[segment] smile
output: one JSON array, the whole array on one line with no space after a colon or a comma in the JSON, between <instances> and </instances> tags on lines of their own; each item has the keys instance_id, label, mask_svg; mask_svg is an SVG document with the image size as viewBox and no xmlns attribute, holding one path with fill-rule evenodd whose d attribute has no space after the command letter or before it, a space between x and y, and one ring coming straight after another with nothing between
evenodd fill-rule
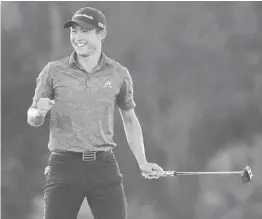
<instances>
[{"instance_id":1,"label":"smile","mask_svg":"<svg viewBox=\"0 0 262 219\"><path fill-rule=\"evenodd\" d=\"M79 43L74 44L78 47L83 47L87 45L88 44L80 43Z\"/></svg>"}]
</instances>

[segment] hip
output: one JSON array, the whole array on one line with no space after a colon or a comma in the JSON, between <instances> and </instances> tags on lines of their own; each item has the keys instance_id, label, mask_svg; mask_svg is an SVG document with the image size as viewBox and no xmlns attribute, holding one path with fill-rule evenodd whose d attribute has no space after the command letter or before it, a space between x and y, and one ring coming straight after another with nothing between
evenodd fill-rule
<instances>
[{"instance_id":1,"label":"hip","mask_svg":"<svg viewBox=\"0 0 262 219\"><path fill-rule=\"evenodd\" d=\"M123 176L122 175L119 167L118 162L113 151L100 152L96 152L96 158L94 159L83 160L82 154L80 153L67 151L61 152L51 152L49 156L48 165L45 171L47 183L48 184L56 182L61 183L69 183L74 182L80 185L91 185L87 187L95 185L99 186L121 180Z\"/></svg>"}]
</instances>

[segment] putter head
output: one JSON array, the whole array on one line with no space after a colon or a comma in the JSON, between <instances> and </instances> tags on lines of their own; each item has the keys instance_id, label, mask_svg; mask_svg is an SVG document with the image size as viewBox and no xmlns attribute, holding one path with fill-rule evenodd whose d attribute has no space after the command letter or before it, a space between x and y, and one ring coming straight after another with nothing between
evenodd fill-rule
<instances>
[{"instance_id":1,"label":"putter head","mask_svg":"<svg viewBox=\"0 0 262 219\"><path fill-rule=\"evenodd\" d=\"M241 174L241 178L243 183L247 183L251 181L252 181L253 175L250 167L248 165L246 168L245 166L243 173Z\"/></svg>"}]
</instances>

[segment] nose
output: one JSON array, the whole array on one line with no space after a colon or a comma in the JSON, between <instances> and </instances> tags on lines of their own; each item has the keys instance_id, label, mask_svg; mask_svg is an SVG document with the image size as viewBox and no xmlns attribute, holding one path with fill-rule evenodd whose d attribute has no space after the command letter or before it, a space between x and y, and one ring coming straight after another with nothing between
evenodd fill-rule
<instances>
[{"instance_id":1,"label":"nose","mask_svg":"<svg viewBox=\"0 0 262 219\"><path fill-rule=\"evenodd\" d=\"M81 34L77 33L78 34L75 34L73 38L74 38L74 40L78 42L83 40L83 36L82 38Z\"/></svg>"},{"instance_id":2,"label":"nose","mask_svg":"<svg viewBox=\"0 0 262 219\"><path fill-rule=\"evenodd\" d=\"M84 38L86 37L84 37L82 32L81 31L77 31L72 33L71 32L71 37L73 41L80 42L86 39Z\"/></svg>"}]
</instances>

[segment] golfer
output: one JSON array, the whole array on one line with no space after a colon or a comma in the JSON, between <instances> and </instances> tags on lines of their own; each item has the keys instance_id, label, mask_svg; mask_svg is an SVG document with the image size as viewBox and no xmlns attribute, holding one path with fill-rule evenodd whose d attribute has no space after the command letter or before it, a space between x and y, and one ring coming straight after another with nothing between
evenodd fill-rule
<instances>
[{"instance_id":1,"label":"golfer","mask_svg":"<svg viewBox=\"0 0 262 219\"><path fill-rule=\"evenodd\" d=\"M50 111L50 137L48 145L50 155L46 172L46 180L44 194L44 219L76 219L82 202L86 198L95 219L127 219L126 199L123 187L123 178L113 151L117 144L113 141L114 131L114 111L117 106L121 115L128 143L137 161L142 173L151 173L156 179L155 171L162 171L161 167L156 164L147 162L144 149L142 130L134 110L136 105L133 99L133 88L132 79L127 68L107 56L102 50L102 44L107 35L107 20L103 13L94 8L86 7L77 11L71 20L65 23L64 28L70 28L70 40L74 50L71 55L60 60L49 62L39 74L32 104L28 111L27 121L31 126L38 127L42 125L46 115Z\"/></svg>"}]
</instances>

